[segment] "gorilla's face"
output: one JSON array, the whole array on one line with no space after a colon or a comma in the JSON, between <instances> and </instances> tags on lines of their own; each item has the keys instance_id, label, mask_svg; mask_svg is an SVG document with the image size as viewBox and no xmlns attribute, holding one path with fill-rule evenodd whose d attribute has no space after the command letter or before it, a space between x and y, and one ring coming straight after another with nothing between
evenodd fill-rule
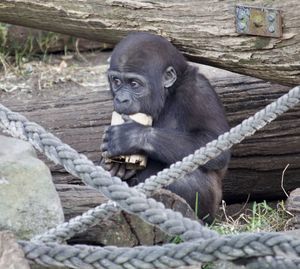
<instances>
[{"instance_id":1,"label":"gorilla's face","mask_svg":"<svg viewBox=\"0 0 300 269\"><path fill-rule=\"evenodd\" d=\"M153 119L157 118L164 106L169 90L173 85L177 79L177 68L182 73L185 69L187 65L182 55L166 40L161 37L144 33L130 35L121 41L115 48L111 56L110 65L108 72L108 78L114 99L114 108L118 113L125 114L133 114L139 112L152 116Z\"/></svg>"},{"instance_id":2,"label":"gorilla's face","mask_svg":"<svg viewBox=\"0 0 300 269\"><path fill-rule=\"evenodd\" d=\"M151 91L150 89L150 85L147 79L141 75L135 73L114 71L110 70L108 73L108 78L110 85L111 90L114 98L114 107L115 111L121 114L126 114L128 115L140 112L147 113L144 106L145 100L149 100Z\"/></svg>"}]
</instances>

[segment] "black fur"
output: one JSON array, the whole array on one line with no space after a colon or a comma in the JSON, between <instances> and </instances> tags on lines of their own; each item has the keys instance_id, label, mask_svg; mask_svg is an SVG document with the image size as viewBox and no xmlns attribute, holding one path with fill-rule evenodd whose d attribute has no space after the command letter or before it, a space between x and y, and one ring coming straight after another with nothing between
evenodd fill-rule
<instances>
[{"instance_id":1,"label":"black fur","mask_svg":"<svg viewBox=\"0 0 300 269\"><path fill-rule=\"evenodd\" d=\"M146 169L139 171L127 182L131 185L135 185L186 156L228 130L228 125L222 104L209 82L203 75L199 74L197 68L190 66L180 52L164 38L146 33L135 33L128 36L117 45L113 52L108 73L114 100L115 110L121 113L130 114L141 112L152 116L154 120L152 127L146 127L131 121L121 125L109 127L105 135L102 150L107 157L137 153L148 155L148 164ZM199 217L210 221L214 216L222 196L222 179L226 171L231 154L227 152L209 162L184 178L170 185L169 189L186 199L192 208L195 208L196 191L199 199L198 212ZM131 88L130 84L135 75L145 80L135 89ZM116 81L121 85L114 88L111 75L117 73L122 82ZM126 74L130 74L129 80Z\"/></svg>"}]
</instances>

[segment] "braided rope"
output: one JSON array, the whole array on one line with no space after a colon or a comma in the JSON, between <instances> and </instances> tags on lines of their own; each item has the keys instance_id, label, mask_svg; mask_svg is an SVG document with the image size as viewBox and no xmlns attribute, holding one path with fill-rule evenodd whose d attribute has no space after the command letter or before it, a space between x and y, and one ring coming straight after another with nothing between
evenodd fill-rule
<instances>
[{"instance_id":1,"label":"braided rope","mask_svg":"<svg viewBox=\"0 0 300 269\"><path fill-rule=\"evenodd\" d=\"M291 237L276 233L245 233L232 236L226 236L193 242L189 242L178 244L168 244L161 246L150 246L146 247L142 246L132 248L104 247L82 246L84 245L73 246L59 245L55 243L35 243L24 241L19 242L23 249L27 259L45 265L67 266L71 268L105 268L109 269L132 268L138 269L153 268L174 268L202 263L212 262L219 260L231 261L248 258L261 257L259 265L253 260L248 268L258 269L265 268L282 268L295 269L300 268L299 258L300 254L300 240ZM266 267L270 265L273 267Z\"/></svg>"},{"instance_id":2,"label":"braided rope","mask_svg":"<svg viewBox=\"0 0 300 269\"><path fill-rule=\"evenodd\" d=\"M300 267L300 260L299 258L295 258L289 259L290 258L277 257L268 256L264 257L259 257L256 259L251 259L247 264L247 268L250 269L268 269L273 268L277 269L279 268L286 269L284 268L291 269L299 269Z\"/></svg>"},{"instance_id":3,"label":"braided rope","mask_svg":"<svg viewBox=\"0 0 300 269\"><path fill-rule=\"evenodd\" d=\"M145 191L146 195L149 196L157 189L164 187L181 178L198 168L199 165L203 165L210 160L218 156L220 152L230 148L244 139L244 138L253 134L260 129L290 108L296 105L299 101L299 87L296 87L288 93L255 114L254 116L247 119L237 126L233 128L228 132L220 136L215 140L198 150L193 154L186 157L181 161L175 163L168 168L149 178L144 183L140 183L137 187L140 191ZM108 202L88 211L81 216L77 216L69 221L49 230L45 233L34 237L33 240L48 242L53 241L62 241L70 238L77 233L85 230L89 227L97 223L101 220L107 219L118 210L112 203Z\"/></svg>"},{"instance_id":4,"label":"braided rope","mask_svg":"<svg viewBox=\"0 0 300 269\"><path fill-rule=\"evenodd\" d=\"M98 189L109 198L118 202L121 207L127 211L135 214L151 224L157 225L163 230L168 233L182 236L184 240L213 237L217 234L203 227L196 222L185 218L177 212L167 209L161 204L152 199L146 198L144 194L132 188L118 178L112 177L100 167L94 166L85 156L81 155L52 135L47 133L43 128L34 123L28 122L26 118L0 105L0 126L13 135L29 141L53 160L64 165L67 171L82 178L84 182ZM300 92L300 87L296 87L288 93L239 125L194 153L183 159L182 163L178 162L154 177L149 178L150 183L154 180L161 184L167 184L163 177L169 173L170 178L169 183L198 167L200 163L205 163L233 145L240 142L244 137L250 135L299 102ZM241 257L248 257L271 256L251 263L252 268L268 261L275 266L279 265L283 268L298 268L299 262L299 240L291 241L291 237L275 235L276 239L272 241L276 243L272 253L263 254L268 240L261 245L254 244L253 250L247 250ZM238 236L216 238L212 239L215 244L220 243L220 247L224 251L232 254L233 249L226 245L226 238L231 242L239 243L246 239L248 235L242 234ZM214 254L219 253L216 258L226 260L225 254L213 247ZM134 257L131 262L136 260L138 266L134 268L145 268L144 263ZM66 251L61 251L59 260L70 255ZM45 263L41 259L47 259L45 253L41 258L36 258L37 262ZM81 251L76 260L81 264L83 255ZM117 249L113 256L117 258L123 248ZM64 265L79 269L68 261ZM172 260L166 259L168 266L173 267ZM293 253L291 261L282 256L288 256ZM102 266L108 260L102 258L100 262ZM185 250L196 243L187 243ZM179 251L174 251L172 245L163 246L172 249L174 253ZM205 253L205 249L211 246L207 245L199 253ZM28 246L33 246L33 243L22 242ZM249 235L254 237L265 235L263 234ZM51 253L57 253L58 246ZM85 251L90 247L82 246ZM99 268L90 266L84 268ZM152 247L158 251L159 247ZM166 268L155 265L154 266L160 268ZM256 254L254 249L261 254ZM114 268L122 268L116 265ZM210 241L205 239L204 243ZM202 244L198 240L197 244ZM42 250L43 245L39 245ZM281 257L271 257L277 255ZM147 184L148 180L143 187Z\"/></svg>"},{"instance_id":5,"label":"braided rope","mask_svg":"<svg viewBox=\"0 0 300 269\"><path fill-rule=\"evenodd\" d=\"M17 113L11 111L2 105L0 105L0 126L13 136L21 138L28 141L55 163L61 163L69 173L82 179L84 183L97 189L110 199L118 203L121 208L128 212L136 215L145 221L153 225L157 225L162 230L168 234L181 236L185 240L189 240L197 238L209 238L218 234L201 225L199 222L183 217L181 213L168 209L161 203L151 198L147 198L146 195L136 189L129 187L126 182L122 182L120 178L116 177L111 177L110 173L106 171L101 167L95 165L83 155L78 153L68 145L64 144L57 138L51 134L46 132L42 127L35 123L29 121L23 116Z\"/></svg>"},{"instance_id":6,"label":"braided rope","mask_svg":"<svg viewBox=\"0 0 300 269\"><path fill-rule=\"evenodd\" d=\"M104 220L109 219L113 214L117 213L120 209L118 205L110 200L106 203L104 203L83 213L83 214L70 219L69 221L59 224L55 227L48 230L42 234L37 235L32 238L31 241L36 242L58 242L62 243L71 238L75 235L81 233L85 231L89 228Z\"/></svg>"}]
</instances>

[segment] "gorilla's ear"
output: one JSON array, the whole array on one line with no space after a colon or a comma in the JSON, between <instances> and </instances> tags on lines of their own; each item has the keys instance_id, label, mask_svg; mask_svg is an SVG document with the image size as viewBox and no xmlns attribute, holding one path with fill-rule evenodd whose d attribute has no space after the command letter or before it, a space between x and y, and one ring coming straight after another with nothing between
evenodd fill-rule
<instances>
[{"instance_id":1,"label":"gorilla's ear","mask_svg":"<svg viewBox=\"0 0 300 269\"><path fill-rule=\"evenodd\" d=\"M163 85L165 88L169 88L170 87L174 84L177 79L177 75L175 70L172 66L168 66L163 75Z\"/></svg>"}]
</instances>

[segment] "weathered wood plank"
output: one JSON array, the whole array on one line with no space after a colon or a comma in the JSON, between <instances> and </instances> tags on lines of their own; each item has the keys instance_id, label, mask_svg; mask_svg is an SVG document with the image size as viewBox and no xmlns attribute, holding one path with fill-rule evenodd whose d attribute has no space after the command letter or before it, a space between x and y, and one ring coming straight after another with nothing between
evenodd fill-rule
<instances>
[{"instance_id":1,"label":"weathered wood plank","mask_svg":"<svg viewBox=\"0 0 300 269\"><path fill-rule=\"evenodd\" d=\"M300 84L300 19L299 14L300 4L298 0L283 1L279 0L268 1L262 0L246 0L242 3L254 6L278 8L283 11L284 23L283 34L282 38L275 38L251 36L240 36L235 31L235 5L241 2L236 0L210 0L192 1L172 0L168 1L162 0L153 1L141 0L128 0L124 1L114 0L100 1L88 0L84 1L64 0L2 0L0 6L0 21L3 22L58 32L85 38L114 44L131 31L151 31L162 35L166 37L193 61L204 63L241 73L285 84Z\"/></svg>"},{"instance_id":2,"label":"weathered wood plank","mask_svg":"<svg viewBox=\"0 0 300 269\"><path fill-rule=\"evenodd\" d=\"M284 176L284 186L287 191L300 186L300 106L286 113L261 131L234 148L232 154L233 155L229 171L224 182L224 197L229 202L244 200L250 193L252 198L276 199L284 196L281 186L281 178L282 172L286 165L290 164ZM85 154L95 162L99 160L100 152L99 148L104 127L110 123L112 108L110 93L106 91L99 91L82 95L61 97L62 93L58 96L37 97L17 99L10 95L0 94L1 103L24 114L30 119L39 123L80 152ZM210 68L202 68L205 74L207 74L220 96L225 106L231 126L234 126L289 90L288 87L273 84L260 80ZM55 183L64 184L68 183L73 184L81 182L69 175L59 166L50 165L54 177Z\"/></svg>"}]
</instances>

